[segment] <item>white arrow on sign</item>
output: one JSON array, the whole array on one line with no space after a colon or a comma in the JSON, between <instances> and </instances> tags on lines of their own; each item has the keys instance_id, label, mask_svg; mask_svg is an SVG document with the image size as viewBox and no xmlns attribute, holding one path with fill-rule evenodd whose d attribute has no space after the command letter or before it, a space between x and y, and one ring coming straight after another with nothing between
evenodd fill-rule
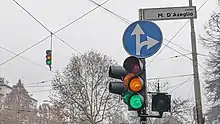
<instances>
[{"instance_id":1,"label":"white arrow on sign","mask_svg":"<svg viewBox=\"0 0 220 124\"><path fill-rule=\"evenodd\" d=\"M141 48L146 45L147 45L147 49L149 49L158 43L160 42L156 40L148 36L147 35L147 40L142 42L140 42L140 37L142 33L144 35L145 34L141 27L140 28L139 24L137 24L133 31L131 35L136 35L136 55L140 55Z\"/></svg>"}]
</instances>

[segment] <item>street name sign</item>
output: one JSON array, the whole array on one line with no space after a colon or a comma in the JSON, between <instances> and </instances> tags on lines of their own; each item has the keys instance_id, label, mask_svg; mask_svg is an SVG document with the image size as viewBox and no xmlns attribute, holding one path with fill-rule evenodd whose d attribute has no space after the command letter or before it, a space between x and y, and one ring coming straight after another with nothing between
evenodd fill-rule
<instances>
[{"instance_id":1,"label":"street name sign","mask_svg":"<svg viewBox=\"0 0 220 124\"><path fill-rule=\"evenodd\" d=\"M194 6L188 6L184 7L176 7L160 8L154 8L144 9L140 9L139 12L141 13L143 21L144 20L169 20L184 19L188 19L197 18L196 7Z\"/></svg>"},{"instance_id":2,"label":"street name sign","mask_svg":"<svg viewBox=\"0 0 220 124\"><path fill-rule=\"evenodd\" d=\"M162 33L160 29L155 23L148 21L136 21L128 26L125 31L123 35L123 44L124 48L128 54L140 58L146 58L151 56L155 54L161 47L163 38Z\"/></svg>"}]
</instances>

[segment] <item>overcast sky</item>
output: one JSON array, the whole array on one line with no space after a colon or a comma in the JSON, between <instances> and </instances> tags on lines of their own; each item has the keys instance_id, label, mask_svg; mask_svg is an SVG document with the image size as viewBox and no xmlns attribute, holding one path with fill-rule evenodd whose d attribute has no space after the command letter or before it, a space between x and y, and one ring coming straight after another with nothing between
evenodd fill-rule
<instances>
[{"instance_id":1,"label":"overcast sky","mask_svg":"<svg viewBox=\"0 0 220 124\"><path fill-rule=\"evenodd\" d=\"M116 60L121 64L128 55L123 47L122 38L124 32L128 24L118 19L101 8L99 8L79 20L58 33L57 35L79 52L83 53L89 50L96 50L111 57ZM31 46L51 34L26 13L12 0L0 0L0 46L13 52L18 53ZM18 57L0 66L0 76L6 78L10 83L12 85L16 84L18 79L20 78L31 94L32 92L34 98L41 102L45 99L47 99L48 91L41 91L44 90L49 90L51 87L30 87L30 84L39 82L45 80L51 80L54 75L45 64L45 51L50 48L50 39L48 39L20 55L42 66L40 67L23 59ZM89 11L96 6L88 0L16 0L50 30L53 32L58 30L62 27ZM147 68L147 74L148 78L173 76L174 75L179 75L192 74L192 64L190 60L185 57L169 58L180 54L166 47ZM106 4L102 5L106 8L132 22L138 20L138 9L143 8L149 8L187 6L189 0L109 0ZM72 54L76 54L78 53L55 37L53 37L53 70L62 70L67 64ZM204 48L199 40L199 35L203 33L203 29L204 25L208 20L213 11L217 8L216 0L209 0L201 9L198 13L198 17L195 21L198 49L198 53L208 55L207 50ZM183 77L179 78L160 79L161 82L168 82L170 87L181 83L188 79L191 80L171 93L172 89L168 89L172 96L175 97L193 98L194 94L192 84L193 82L190 77ZM182 49L170 43L168 46L184 54L188 54L191 50L190 33L189 23L173 40L172 42L188 50L188 51ZM164 38L171 39L175 34L184 24L188 20L177 20L173 21L154 21L162 30ZM0 48L0 64L14 56L14 55ZM194 0L193 3L198 9L206 0ZM199 67L200 73L200 77L201 83L204 83L203 69ZM204 62L205 56L198 56L200 64L205 67ZM150 62L154 56L152 56L146 60ZM99 3L105 2L102 0L95 0ZM50 86L50 82L44 84Z\"/></svg>"}]
</instances>

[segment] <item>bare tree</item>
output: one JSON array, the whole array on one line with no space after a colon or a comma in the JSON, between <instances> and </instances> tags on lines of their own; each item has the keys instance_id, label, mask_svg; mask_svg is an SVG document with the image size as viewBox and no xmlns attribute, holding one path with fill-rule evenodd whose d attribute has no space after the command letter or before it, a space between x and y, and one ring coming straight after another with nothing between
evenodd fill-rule
<instances>
[{"instance_id":1,"label":"bare tree","mask_svg":"<svg viewBox=\"0 0 220 124\"><path fill-rule=\"evenodd\" d=\"M206 63L208 72L205 73L206 77L206 81L205 79L206 85L206 92L208 100L209 102L210 100L210 109L207 113L206 115L208 120L211 122L212 122L216 119L219 114L220 116L220 108L219 110L220 104L220 13L218 12L214 12L208 22L205 26L205 35L203 36L201 36L201 41L202 40L205 47L210 51L209 53L209 57L206 61L208 62ZM218 5L219 7L220 5L220 4Z\"/></svg>"},{"instance_id":2,"label":"bare tree","mask_svg":"<svg viewBox=\"0 0 220 124\"><path fill-rule=\"evenodd\" d=\"M115 62L111 59L105 55L103 55L95 51L91 51L84 54L78 55L74 55L62 73L57 73L53 82L53 87L54 93L52 97L52 101L56 104L58 103L64 105L65 107L69 112L69 118L72 124L93 124L104 123L108 117L111 117L114 112L115 106L115 102L116 102L114 98L115 96L109 93L107 85L110 80L111 80L108 76L108 69L111 64L115 64Z\"/></svg>"},{"instance_id":3,"label":"bare tree","mask_svg":"<svg viewBox=\"0 0 220 124\"><path fill-rule=\"evenodd\" d=\"M115 110L115 114L110 118L109 119L109 123L107 124L132 124L129 122L131 122L128 117L130 112L129 113L128 108L126 104L121 101L118 101L118 106L119 104L118 109Z\"/></svg>"},{"instance_id":4,"label":"bare tree","mask_svg":"<svg viewBox=\"0 0 220 124\"><path fill-rule=\"evenodd\" d=\"M12 87L12 91L8 94L6 95L5 99L2 104L0 114L0 123L3 124L35 124L36 120L36 110L35 106L36 100L32 99L28 94L28 93L21 82L21 80L19 80L17 84Z\"/></svg>"},{"instance_id":5,"label":"bare tree","mask_svg":"<svg viewBox=\"0 0 220 124\"><path fill-rule=\"evenodd\" d=\"M190 113L189 109L186 109L190 106L188 106L189 104L189 100L182 100L182 98L175 98L177 99L173 99L171 105L171 111L170 113L166 113L163 118L165 118L164 121L164 123L162 124L171 124L175 122L177 124L183 124L188 122L189 124L189 119L186 117L189 117L189 113Z\"/></svg>"},{"instance_id":6,"label":"bare tree","mask_svg":"<svg viewBox=\"0 0 220 124\"><path fill-rule=\"evenodd\" d=\"M38 122L36 123L41 124L68 124L68 123L61 109L62 109L59 105L59 107L55 105L51 105L47 104L43 103L45 104L40 105L38 111Z\"/></svg>"}]
</instances>

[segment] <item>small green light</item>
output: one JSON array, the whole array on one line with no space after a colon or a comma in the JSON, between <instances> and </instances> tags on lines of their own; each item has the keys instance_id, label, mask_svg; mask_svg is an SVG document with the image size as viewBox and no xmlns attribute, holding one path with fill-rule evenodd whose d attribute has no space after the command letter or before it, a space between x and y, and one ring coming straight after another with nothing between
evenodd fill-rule
<instances>
[{"instance_id":1,"label":"small green light","mask_svg":"<svg viewBox=\"0 0 220 124\"><path fill-rule=\"evenodd\" d=\"M51 61L49 60L47 60L46 63L47 65L51 65Z\"/></svg>"},{"instance_id":2,"label":"small green light","mask_svg":"<svg viewBox=\"0 0 220 124\"><path fill-rule=\"evenodd\" d=\"M143 103L141 97L138 95L133 95L130 99L130 106L134 109L140 109L143 105Z\"/></svg>"}]
</instances>

